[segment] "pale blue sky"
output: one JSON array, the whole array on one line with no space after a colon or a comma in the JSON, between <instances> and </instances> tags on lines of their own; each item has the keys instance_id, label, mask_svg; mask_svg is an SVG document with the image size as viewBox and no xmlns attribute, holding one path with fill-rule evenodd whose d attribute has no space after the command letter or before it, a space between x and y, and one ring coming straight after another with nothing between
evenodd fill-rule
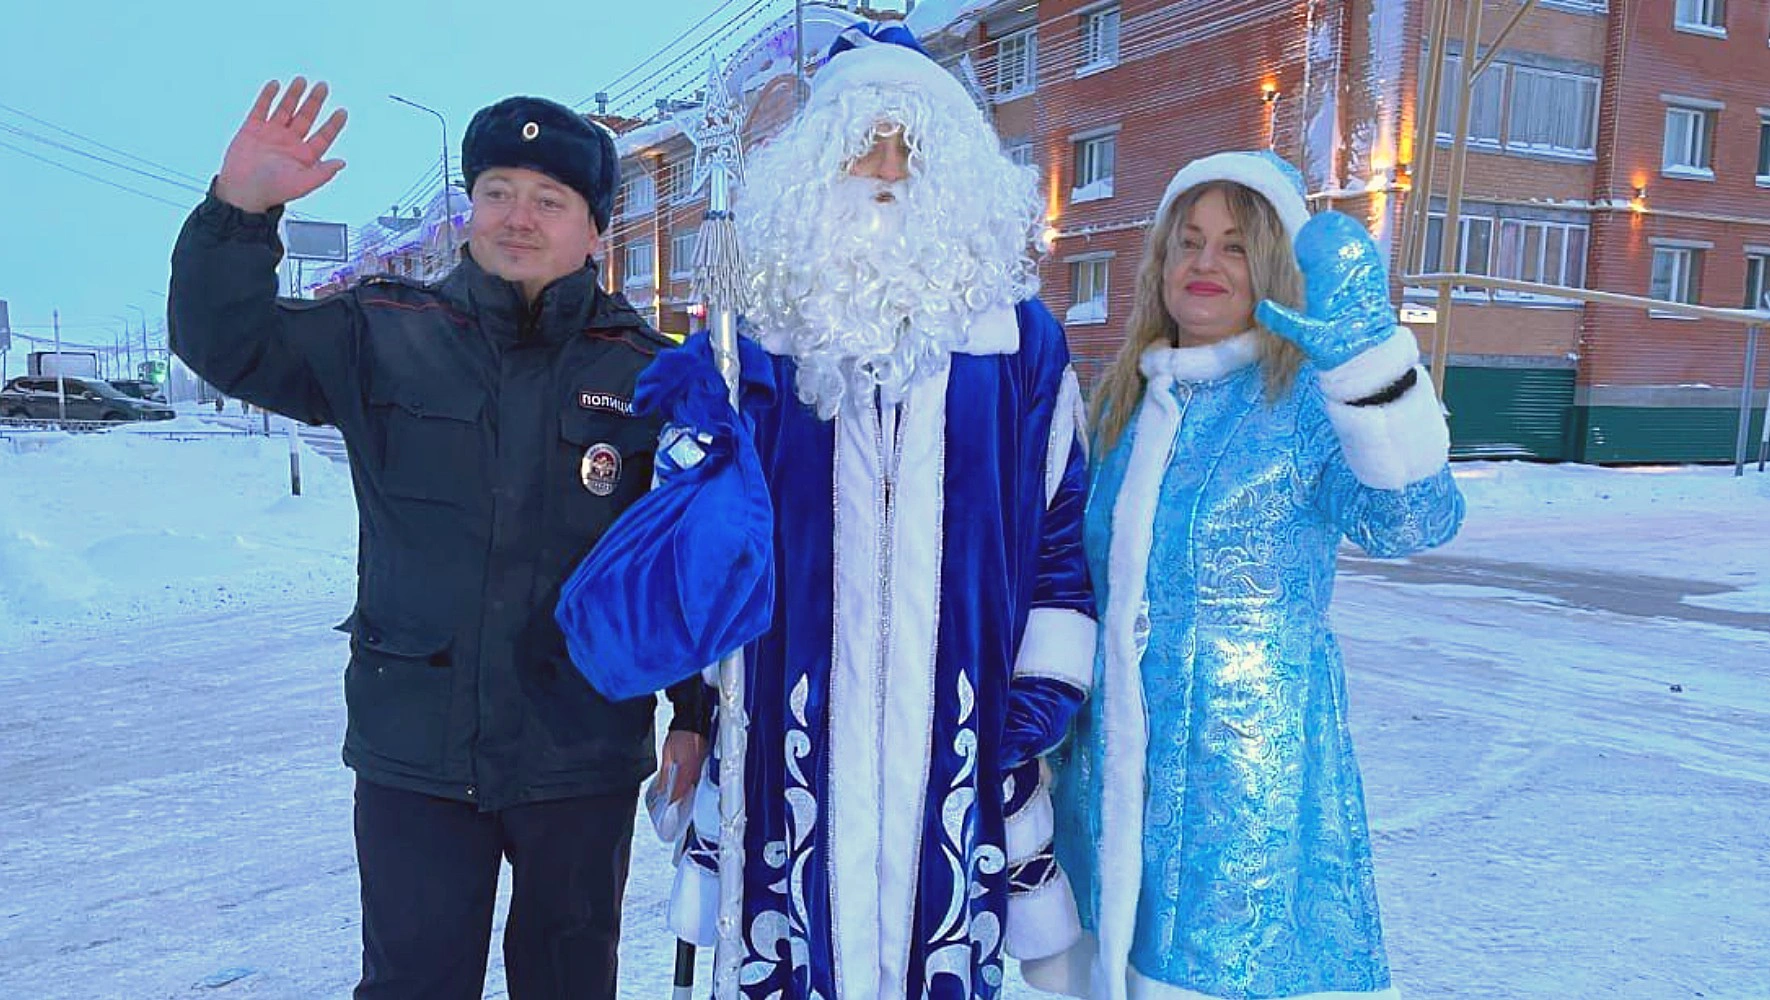
<instances>
[{"instance_id":1,"label":"pale blue sky","mask_svg":"<svg viewBox=\"0 0 1770 1000\"><path fill-rule=\"evenodd\" d=\"M205 185L263 81L302 73L331 83L334 105L349 108L350 121L333 152L349 164L332 184L296 205L306 215L356 226L385 210L439 164L441 138L436 118L388 100L392 92L434 108L447 116L452 165L457 172L461 134L475 109L512 93L536 94L576 105L714 11L709 29L749 10L748 32L793 6L786 0L657 0L520 0L514 3L395 0L317 0L281 5L225 0L168 0L160 3L18 0L0 13L0 299L9 300L14 334L47 335L52 309L60 308L64 340L109 344L126 317L138 328L134 303L157 329L164 313L169 254L179 226L201 195L22 137L15 128L146 169L143 158L185 175L186 184ZM172 202L164 205L23 155L21 149ZM40 118L129 154L95 148L10 110ZM26 345L15 340L8 373L21 372Z\"/></svg>"}]
</instances>

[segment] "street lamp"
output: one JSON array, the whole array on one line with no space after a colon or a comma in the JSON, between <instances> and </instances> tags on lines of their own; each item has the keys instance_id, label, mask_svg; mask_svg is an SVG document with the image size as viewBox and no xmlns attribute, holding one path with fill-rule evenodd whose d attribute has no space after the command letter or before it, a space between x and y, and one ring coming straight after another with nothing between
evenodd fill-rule
<instances>
[{"instance_id":1,"label":"street lamp","mask_svg":"<svg viewBox=\"0 0 1770 1000\"><path fill-rule=\"evenodd\" d=\"M450 190L449 149L446 120L442 114L434 109L396 95L389 94L390 99L436 116L442 128L442 181L443 215L444 226L447 233L447 244L450 267L455 261L456 252L452 219L452 199Z\"/></svg>"}]
</instances>

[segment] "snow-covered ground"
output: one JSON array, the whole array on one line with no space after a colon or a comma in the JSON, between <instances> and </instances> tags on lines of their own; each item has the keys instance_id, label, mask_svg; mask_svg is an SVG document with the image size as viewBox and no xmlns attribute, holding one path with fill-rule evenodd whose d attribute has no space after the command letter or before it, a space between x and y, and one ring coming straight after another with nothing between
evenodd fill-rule
<instances>
[{"instance_id":1,"label":"snow-covered ground","mask_svg":"<svg viewBox=\"0 0 1770 1000\"><path fill-rule=\"evenodd\" d=\"M1408 998L1770 998L1770 567L1770 476L1709 468L1615 470L1484 463L1459 466L1471 517L1452 546L1396 564L1346 554L1335 614L1345 644L1394 976ZM331 630L352 602L355 524L345 468L305 451L302 497L288 497L288 448L281 437L180 440L115 433L0 437L0 783L0 998L346 996L359 960L348 773L338 762L344 638ZM623 997L666 997L673 944L661 929L668 856L642 825L627 902ZM216 429L192 416L153 431ZM496 948L487 996L505 995Z\"/></svg>"}]
</instances>

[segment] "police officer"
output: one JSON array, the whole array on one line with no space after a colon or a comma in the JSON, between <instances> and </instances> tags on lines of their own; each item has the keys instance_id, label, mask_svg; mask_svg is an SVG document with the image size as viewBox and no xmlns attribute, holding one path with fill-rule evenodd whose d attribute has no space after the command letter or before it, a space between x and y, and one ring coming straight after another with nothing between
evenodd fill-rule
<instances>
[{"instance_id":1,"label":"police officer","mask_svg":"<svg viewBox=\"0 0 1770 1000\"><path fill-rule=\"evenodd\" d=\"M348 450L360 520L357 605L342 629L350 633L344 761L356 771L355 832L362 894L364 958L357 998L479 998L483 985L501 858L515 874L503 945L509 992L514 999L614 997L616 950L638 784L655 769L651 700L611 703L599 697L570 663L552 612L562 583L618 514L648 488L657 425L631 415L634 377L666 343L620 296L599 289L593 255L608 224L619 173L610 135L558 103L519 96L477 112L463 140L462 164L473 207L466 256L436 285L378 278L321 301L277 301L278 221L284 205L332 180L344 163L324 157L346 121L341 108L319 123L327 86L295 78L278 100L279 82L267 83L230 146L208 196L187 220L174 249L169 308L172 347L194 370L225 393L310 423L338 426ZM676 716L662 750L685 794L707 746L698 682L671 691Z\"/></svg>"}]
</instances>

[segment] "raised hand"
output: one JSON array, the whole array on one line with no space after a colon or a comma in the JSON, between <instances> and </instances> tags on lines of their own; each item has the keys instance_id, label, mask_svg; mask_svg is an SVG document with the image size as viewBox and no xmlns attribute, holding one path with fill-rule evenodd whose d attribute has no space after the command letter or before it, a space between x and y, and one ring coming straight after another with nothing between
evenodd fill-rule
<instances>
[{"instance_id":1,"label":"raised hand","mask_svg":"<svg viewBox=\"0 0 1770 1000\"><path fill-rule=\"evenodd\" d=\"M316 131L314 127L328 93L327 84L319 82L307 93L305 78L296 76L278 101L279 81L266 82L242 126L230 142L215 184L215 194L222 200L247 212L260 213L305 196L331 180L345 165L341 159L322 160L342 129L348 116L342 108L335 110Z\"/></svg>"},{"instance_id":2,"label":"raised hand","mask_svg":"<svg viewBox=\"0 0 1770 1000\"><path fill-rule=\"evenodd\" d=\"M1328 211L1313 216L1298 233L1294 248L1305 285L1305 308L1302 313L1270 300L1261 301L1256 312L1257 320L1270 331L1296 344L1319 369L1334 368L1392 336L1398 325L1390 299L1388 275L1381 250L1361 224L1340 212Z\"/></svg>"}]
</instances>

